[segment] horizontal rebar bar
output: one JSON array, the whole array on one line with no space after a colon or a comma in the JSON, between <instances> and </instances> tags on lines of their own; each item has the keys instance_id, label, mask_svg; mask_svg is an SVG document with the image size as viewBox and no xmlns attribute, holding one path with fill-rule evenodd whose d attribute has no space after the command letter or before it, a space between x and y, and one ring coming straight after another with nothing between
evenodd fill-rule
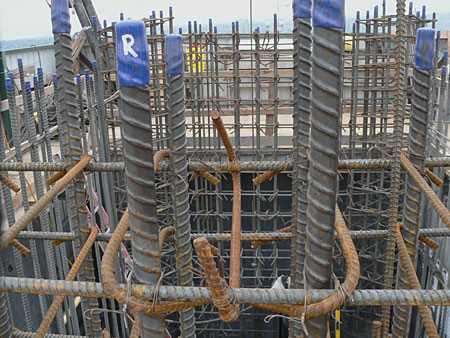
<instances>
[{"instance_id":1,"label":"horizontal rebar bar","mask_svg":"<svg viewBox=\"0 0 450 338\"><path fill-rule=\"evenodd\" d=\"M100 298L112 298L113 296L105 291L101 283L83 282L24 278L10 277L0 277L0 292L23 292L37 294L41 293L53 295L76 296ZM349 295L346 305L351 306L378 306L383 304L416 306L420 305L439 306L450 306L450 290L383 290L355 290L353 294ZM303 304L305 300L304 289L261 289L237 288L232 290L238 303L245 303L264 304L268 303L281 304ZM158 297L162 300L192 301L199 302L212 302L211 292L206 287L161 286L158 289ZM153 300L155 287L143 285L130 285L131 295L147 300ZM331 296L336 291L331 289L317 290L307 290L308 303L315 303ZM121 284L121 288L128 289L129 285Z\"/></svg>"}]
</instances>

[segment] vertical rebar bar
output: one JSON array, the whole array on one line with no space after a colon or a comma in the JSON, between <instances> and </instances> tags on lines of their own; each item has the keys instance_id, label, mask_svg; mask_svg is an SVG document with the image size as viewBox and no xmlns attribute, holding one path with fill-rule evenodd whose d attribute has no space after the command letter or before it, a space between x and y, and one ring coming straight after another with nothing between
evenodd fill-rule
<instances>
[{"instance_id":1,"label":"vertical rebar bar","mask_svg":"<svg viewBox=\"0 0 450 338\"><path fill-rule=\"evenodd\" d=\"M70 32L71 28L69 9L67 0L57 0L52 3L52 20L54 39L56 66L58 77L58 95L61 117L66 130L63 135L66 148L66 159L72 166L79 162L81 158L82 150L80 135L79 117L77 111ZM89 234L87 212L85 207L86 195L84 187L84 176L80 174L74 179L73 187L66 190L68 213L74 228L72 229L78 234L77 239L74 243L74 253L77 257ZM98 313L94 313L88 318L84 316L86 333L95 337L100 337L102 332L100 318ZM78 280L95 281L92 257L90 254L86 259L83 267L78 274ZM98 301L94 298L82 298L82 310L98 308Z\"/></svg>"},{"instance_id":2,"label":"vertical rebar bar","mask_svg":"<svg viewBox=\"0 0 450 338\"><path fill-rule=\"evenodd\" d=\"M433 29L421 28L417 32L416 52L413 79L412 95L411 102L412 106L409 139L409 159L417 168L424 175L425 151L427 136L429 108L431 71L432 70L434 49L434 38L435 32ZM417 246L419 217L421 194L417 185L411 177L407 174L403 212L403 224L402 235L411 260L414 262L415 254ZM392 332L392 337L406 337L408 332L408 320L410 307L394 307L393 325ZM411 289L404 266L401 263L398 268L396 288L400 289Z\"/></svg>"},{"instance_id":3,"label":"vertical rebar bar","mask_svg":"<svg viewBox=\"0 0 450 338\"><path fill-rule=\"evenodd\" d=\"M296 164L293 172L294 179L293 186L295 190L293 206L294 227L291 251L291 264L292 268L291 279L291 284L293 288L299 288L303 287L303 275L305 256L305 242L307 202L309 159L308 161L309 143L311 99L311 33L312 29L311 24L311 1L293 0L294 27L293 31L294 59L293 71L294 75L293 82L293 132L294 152L293 156ZM301 330L300 326L296 323L292 332L291 336L295 337L300 336Z\"/></svg>"},{"instance_id":4,"label":"vertical rebar bar","mask_svg":"<svg viewBox=\"0 0 450 338\"><path fill-rule=\"evenodd\" d=\"M120 90L120 112L122 124L121 128L125 166L127 196L130 215L130 230L132 234L132 246L134 258L134 269L136 278L140 283L156 285L161 278L160 257L158 241L158 229L156 205L155 177L153 161L153 154L149 91L149 59L148 46L143 22L137 21L124 21L116 25L117 42L116 49ZM164 325L164 320L162 316L152 316L140 314L141 335L143 338L166 337Z\"/></svg>"},{"instance_id":5,"label":"vertical rebar bar","mask_svg":"<svg viewBox=\"0 0 450 338\"><path fill-rule=\"evenodd\" d=\"M166 37L166 71L169 96L168 108L169 112L170 138L170 143L171 157L174 177L172 179L172 189L175 226L176 263L179 276L179 285L184 286L193 286L192 261L191 226L190 228L188 179L187 164L185 106L185 89L183 75L184 71L183 60L183 47L181 35L170 35ZM184 310L180 311L180 328L182 337L196 337L195 330L195 312L194 308Z\"/></svg>"},{"instance_id":6,"label":"vertical rebar bar","mask_svg":"<svg viewBox=\"0 0 450 338\"><path fill-rule=\"evenodd\" d=\"M396 0L396 24L395 47L395 60L396 66L395 77L394 106L393 155L392 153L393 164L391 170L390 190L391 192L390 199L388 229L389 235L387 239L386 254L386 261L384 277L384 289L391 289L393 281L395 254L395 235L398 218L398 212L400 189L400 176L401 170L400 159L403 142L403 128L404 112L403 108L406 97L405 84L405 66L407 54L405 40L406 31L405 10L405 0ZM390 324L390 314L391 310L390 306L383 306L382 311L382 325L383 337L388 335Z\"/></svg>"},{"instance_id":7,"label":"vertical rebar bar","mask_svg":"<svg viewBox=\"0 0 450 338\"><path fill-rule=\"evenodd\" d=\"M308 176L309 186L307 194L308 201L307 212L305 273L304 280L307 288L314 288L321 289L330 287L332 259L334 240L334 233L335 209L337 194L338 172L337 168L340 142L341 106L343 62L344 1L315 0L313 8L313 27L312 71L311 112L310 121L311 125L310 136L310 167ZM326 315L311 319L306 323L310 337L326 337L328 330L328 317Z\"/></svg>"}]
</instances>

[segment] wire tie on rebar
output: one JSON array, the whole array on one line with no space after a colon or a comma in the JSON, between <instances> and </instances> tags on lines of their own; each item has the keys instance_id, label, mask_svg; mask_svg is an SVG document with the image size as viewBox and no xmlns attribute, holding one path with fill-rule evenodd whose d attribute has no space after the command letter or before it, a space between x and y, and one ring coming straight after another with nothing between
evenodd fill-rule
<instances>
[{"instance_id":1,"label":"wire tie on rebar","mask_svg":"<svg viewBox=\"0 0 450 338\"><path fill-rule=\"evenodd\" d=\"M159 301L160 288L164 274L164 269L163 271L162 269L161 274L155 286L155 292L154 290L152 309L154 311L156 311L156 307Z\"/></svg>"}]
</instances>

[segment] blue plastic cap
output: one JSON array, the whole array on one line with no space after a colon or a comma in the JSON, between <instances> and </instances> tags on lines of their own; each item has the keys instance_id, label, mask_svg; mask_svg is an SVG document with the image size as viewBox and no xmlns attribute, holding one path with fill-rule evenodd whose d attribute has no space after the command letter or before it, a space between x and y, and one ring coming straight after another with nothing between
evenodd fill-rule
<instances>
[{"instance_id":1,"label":"blue plastic cap","mask_svg":"<svg viewBox=\"0 0 450 338\"><path fill-rule=\"evenodd\" d=\"M57 75L58 74L53 74L53 84L56 85L58 84Z\"/></svg>"},{"instance_id":2,"label":"blue plastic cap","mask_svg":"<svg viewBox=\"0 0 450 338\"><path fill-rule=\"evenodd\" d=\"M417 11L416 13L416 17L419 18L421 17L421 15L420 11Z\"/></svg>"},{"instance_id":3,"label":"blue plastic cap","mask_svg":"<svg viewBox=\"0 0 450 338\"><path fill-rule=\"evenodd\" d=\"M103 23L105 29L107 26L107 20L104 20Z\"/></svg>"},{"instance_id":4,"label":"blue plastic cap","mask_svg":"<svg viewBox=\"0 0 450 338\"><path fill-rule=\"evenodd\" d=\"M97 25L97 17L96 16L92 16L92 26L96 27Z\"/></svg>"},{"instance_id":5,"label":"blue plastic cap","mask_svg":"<svg viewBox=\"0 0 450 338\"><path fill-rule=\"evenodd\" d=\"M356 30L356 23L353 23L352 26L352 32L354 33Z\"/></svg>"},{"instance_id":6,"label":"blue plastic cap","mask_svg":"<svg viewBox=\"0 0 450 338\"><path fill-rule=\"evenodd\" d=\"M172 17L173 13L173 9L171 5L169 8L169 16Z\"/></svg>"},{"instance_id":7,"label":"blue plastic cap","mask_svg":"<svg viewBox=\"0 0 450 338\"><path fill-rule=\"evenodd\" d=\"M92 76L89 76L89 80L90 84L93 84L93 80Z\"/></svg>"},{"instance_id":8,"label":"blue plastic cap","mask_svg":"<svg viewBox=\"0 0 450 338\"><path fill-rule=\"evenodd\" d=\"M111 24L113 27L117 24L116 20L115 22L114 20Z\"/></svg>"},{"instance_id":9,"label":"blue plastic cap","mask_svg":"<svg viewBox=\"0 0 450 338\"><path fill-rule=\"evenodd\" d=\"M333 28L337 28L342 29L345 25L345 0L314 0L313 13L313 27Z\"/></svg>"},{"instance_id":10,"label":"blue plastic cap","mask_svg":"<svg viewBox=\"0 0 450 338\"><path fill-rule=\"evenodd\" d=\"M366 19L369 19L370 17L370 12L368 9L366 12Z\"/></svg>"},{"instance_id":11,"label":"blue plastic cap","mask_svg":"<svg viewBox=\"0 0 450 338\"><path fill-rule=\"evenodd\" d=\"M423 5L422 8L422 16L425 17L426 15L426 5Z\"/></svg>"},{"instance_id":12,"label":"blue plastic cap","mask_svg":"<svg viewBox=\"0 0 450 338\"><path fill-rule=\"evenodd\" d=\"M258 33L260 33L260 27L258 27L254 30Z\"/></svg>"},{"instance_id":13,"label":"blue plastic cap","mask_svg":"<svg viewBox=\"0 0 450 338\"><path fill-rule=\"evenodd\" d=\"M442 69L442 73L441 73L444 78L446 74L446 66L443 66Z\"/></svg>"},{"instance_id":14,"label":"blue plastic cap","mask_svg":"<svg viewBox=\"0 0 450 338\"><path fill-rule=\"evenodd\" d=\"M120 13L120 21L123 21L124 19L124 13Z\"/></svg>"},{"instance_id":15,"label":"blue plastic cap","mask_svg":"<svg viewBox=\"0 0 450 338\"><path fill-rule=\"evenodd\" d=\"M85 69L85 75L87 79L90 75L89 70L87 69Z\"/></svg>"},{"instance_id":16,"label":"blue plastic cap","mask_svg":"<svg viewBox=\"0 0 450 338\"><path fill-rule=\"evenodd\" d=\"M18 58L17 60L18 64L18 68L20 69L23 68L23 63L22 58Z\"/></svg>"},{"instance_id":17,"label":"blue plastic cap","mask_svg":"<svg viewBox=\"0 0 450 338\"><path fill-rule=\"evenodd\" d=\"M80 74L76 74L77 84L81 84L81 75Z\"/></svg>"},{"instance_id":18,"label":"blue plastic cap","mask_svg":"<svg viewBox=\"0 0 450 338\"><path fill-rule=\"evenodd\" d=\"M310 18L312 17L312 13L311 8L312 10L312 4L311 0L293 0L292 6L293 10L293 17L296 18Z\"/></svg>"},{"instance_id":19,"label":"blue plastic cap","mask_svg":"<svg viewBox=\"0 0 450 338\"><path fill-rule=\"evenodd\" d=\"M183 61L184 61L183 48L183 43L181 35L173 34L166 36L166 75L178 75L183 74L184 70Z\"/></svg>"},{"instance_id":20,"label":"blue plastic cap","mask_svg":"<svg viewBox=\"0 0 450 338\"><path fill-rule=\"evenodd\" d=\"M37 75L39 79L43 79L43 69L40 67L37 68L37 74L39 75Z\"/></svg>"},{"instance_id":21,"label":"blue plastic cap","mask_svg":"<svg viewBox=\"0 0 450 338\"><path fill-rule=\"evenodd\" d=\"M275 22L277 19L277 13L274 13L273 18Z\"/></svg>"},{"instance_id":22,"label":"blue plastic cap","mask_svg":"<svg viewBox=\"0 0 450 338\"><path fill-rule=\"evenodd\" d=\"M232 22L232 30L234 33L235 29L235 22Z\"/></svg>"},{"instance_id":23,"label":"blue plastic cap","mask_svg":"<svg viewBox=\"0 0 450 338\"><path fill-rule=\"evenodd\" d=\"M236 21L236 29L238 32L239 28L239 21Z\"/></svg>"},{"instance_id":24,"label":"blue plastic cap","mask_svg":"<svg viewBox=\"0 0 450 338\"><path fill-rule=\"evenodd\" d=\"M361 18L361 14L358 10L356 13L356 20L359 20Z\"/></svg>"},{"instance_id":25,"label":"blue plastic cap","mask_svg":"<svg viewBox=\"0 0 450 338\"><path fill-rule=\"evenodd\" d=\"M160 18L163 18L164 16L162 9L160 12Z\"/></svg>"},{"instance_id":26,"label":"blue plastic cap","mask_svg":"<svg viewBox=\"0 0 450 338\"><path fill-rule=\"evenodd\" d=\"M14 74L11 72L10 73L9 71L8 76L12 81L14 81Z\"/></svg>"},{"instance_id":27,"label":"blue plastic cap","mask_svg":"<svg viewBox=\"0 0 450 338\"><path fill-rule=\"evenodd\" d=\"M145 24L141 21L130 20L130 21L121 22L116 25L116 32L117 36L116 49L118 68L117 70L120 86L125 87L145 85L149 83L150 79L149 68L149 54L145 28Z\"/></svg>"},{"instance_id":28,"label":"blue plastic cap","mask_svg":"<svg viewBox=\"0 0 450 338\"><path fill-rule=\"evenodd\" d=\"M31 93L31 83L28 81L25 82L26 88L26 92Z\"/></svg>"},{"instance_id":29,"label":"blue plastic cap","mask_svg":"<svg viewBox=\"0 0 450 338\"><path fill-rule=\"evenodd\" d=\"M209 21L209 25L212 26L212 19L210 17Z\"/></svg>"},{"instance_id":30,"label":"blue plastic cap","mask_svg":"<svg viewBox=\"0 0 450 338\"><path fill-rule=\"evenodd\" d=\"M54 34L70 33L71 27L70 20L69 7L68 0L53 0L51 8L51 17L53 30L52 30Z\"/></svg>"},{"instance_id":31,"label":"blue plastic cap","mask_svg":"<svg viewBox=\"0 0 450 338\"><path fill-rule=\"evenodd\" d=\"M417 30L416 45L415 57L415 61L414 68L424 70L429 70L433 69L433 62L435 47L435 30L428 28L421 28Z\"/></svg>"},{"instance_id":32,"label":"blue plastic cap","mask_svg":"<svg viewBox=\"0 0 450 338\"><path fill-rule=\"evenodd\" d=\"M39 81L36 75L34 75L33 78L33 86L38 87L39 85Z\"/></svg>"},{"instance_id":33,"label":"blue plastic cap","mask_svg":"<svg viewBox=\"0 0 450 338\"><path fill-rule=\"evenodd\" d=\"M152 12L152 17L155 18L156 18L156 12L154 9Z\"/></svg>"},{"instance_id":34,"label":"blue plastic cap","mask_svg":"<svg viewBox=\"0 0 450 338\"><path fill-rule=\"evenodd\" d=\"M383 7L387 6L386 5L386 0L383 0L382 3Z\"/></svg>"},{"instance_id":35,"label":"blue plastic cap","mask_svg":"<svg viewBox=\"0 0 450 338\"><path fill-rule=\"evenodd\" d=\"M444 59L448 59L448 51L444 51Z\"/></svg>"},{"instance_id":36,"label":"blue plastic cap","mask_svg":"<svg viewBox=\"0 0 450 338\"><path fill-rule=\"evenodd\" d=\"M217 34L218 32L217 26L215 26L214 29L214 34Z\"/></svg>"},{"instance_id":37,"label":"blue plastic cap","mask_svg":"<svg viewBox=\"0 0 450 338\"><path fill-rule=\"evenodd\" d=\"M411 15L413 11L413 2L410 2L409 5L409 14Z\"/></svg>"},{"instance_id":38,"label":"blue plastic cap","mask_svg":"<svg viewBox=\"0 0 450 338\"><path fill-rule=\"evenodd\" d=\"M441 31L439 29L437 32L437 39L439 40L441 35Z\"/></svg>"},{"instance_id":39,"label":"blue plastic cap","mask_svg":"<svg viewBox=\"0 0 450 338\"><path fill-rule=\"evenodd\" d=\"M179 31L179 33L180 35L184 33L182 33L182 28L180 26Z\"/></svg>"},{"instance_id":40,"label":"blue plastic cap","mask_svg":"<svg viewBox=\"0 0 450 338\"><path fill-rule=\"evenodd\" d=\"M12 91L13 89L13 83L11 79L10 78L6 78L6 90L8 91Z\"/></svg>"},{"instance_id":41,"label":"blue plastic cap","mask_svg":"<svg viewBox=\"0 0 450 338\"><path fill-rule=\"evenodd\" d=\"M197 31L198 24L197 21L194 21L194 31Z\"/></svg>"},{"instance_id":42,"label":"blue plastic cap","mask_svg":"<svg viewBox=\"0 0 450 338\"><path fill-rule=\"evenodd\" d=\"M377 4L374 8L374 17L377 18L378 16L378 6Z\"/></svg>"},{"instance_id":43,"label":"blue plastic cap","mask_svg":"<svg viewBox=\"0 0 450 338\"><path fill-rule=\"evenodd\" d=\"M95 70L93 71L97 70L97 65L96 61L92 61L93 70Z\"/></svg>"},{"instance_id":44,"label":"blue plastic cap","mask_svg":"<svg viewBox=\"0 0 450 338\"><path fill-rule=\"evenodd\" d=\"M392 22L392 18L388 18L388 23L391 23Z\"/></svg>"}]
</instances>

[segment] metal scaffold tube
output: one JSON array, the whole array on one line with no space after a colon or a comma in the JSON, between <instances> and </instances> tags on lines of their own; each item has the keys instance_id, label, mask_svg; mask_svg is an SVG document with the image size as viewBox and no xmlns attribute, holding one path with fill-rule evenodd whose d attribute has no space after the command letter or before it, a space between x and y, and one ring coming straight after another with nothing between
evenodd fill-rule
<instances>
[{"instance_id":1,"label":"metal scaffold tube","mask_svg":"<svg viewBox=\"0 0 450 338\"><path fill-rule=\"evenodd\" d=\"M130 221L131 241L133 253L133 261L135 276L138 282L154 285L158 284L161 277L160 255L158 243L158 229L156 205L155 178L153 159L153 152L149 94L149 56L144 23L139 21L125 21L116 24L117 41L116 48L118 67L118 76L120 88L120 115L122 123L121 130L125 164L126 186ZM139 317L141 335L143 338L166 337L163 315L148 315L141 313Z\"/></svg>"},{"instance_id":2,"label":"metal scaffold tube","mask_svg":"<svg viewBox=\"0 0 450 338\"><path fill-rule=\"evenodd\" d=\"M166 37L166 51L165 55L166 61L166 70L169 94L169 113L171 161L173 173L172 182L172 191L174 207L176 262L179 278L179 285L184 286L193 286L191 229L190 225L188 181L186 140L185 101L185 89L183 76L184 70L183 59L184 61L182 38L180 35L170 35ZM180 312L180 329L182 338L196 337L195 328L195 311L193 307Z\"/></svg>"},{"instance_id":3,"label":"metal scaffold tube","mask_svg":"<svg viewBox=\"0 0 450 338\"><path fill-rule=\"evenodd\" d=\"M337 196L338 172L338 157L340 142L340 132L342 104L341 99L342 91L343 51L344 1L327 1L315 0L313 7L313 26L312 73L310 151L309 157L310 165L308 179L309 183L307 212L305 274L304 282L307 289L313 288L326 289L331 286L331 270L334 241L333 226L335 219L335 207ZM324 315L307 320L308 337L326 337L328 330L328 315Z\"/></svg>"},{"instance_id":4,"label":"metal scaffold tube","mask_svg":"<svg viewBox=\"0 0 450 338\"><path fill-rule=\"evenodd\" d=\"M431 77L431 71L433 67L434 51L434 41L435 31L432 29L421 28L417 32L416 50L413 80L413 92L411 100L412 105L409 140L409 158L412 164L423 174L425 170L425 147L427 140L428 121L430 92L429 88ZM403 222L402 235L411 261L414 262L417 245L419 215L421 196L420 190L417 184L410 175L406 175L406 182L403 213ZM410 311L409 307L395 307L394 310L392 333L393 337L405 337L408 332L408 319ZM402 262L397 269L397 277L396 288L401 289L411 289L410 281L406 277L406 268Z\"/></svg>"}]
</instances>

